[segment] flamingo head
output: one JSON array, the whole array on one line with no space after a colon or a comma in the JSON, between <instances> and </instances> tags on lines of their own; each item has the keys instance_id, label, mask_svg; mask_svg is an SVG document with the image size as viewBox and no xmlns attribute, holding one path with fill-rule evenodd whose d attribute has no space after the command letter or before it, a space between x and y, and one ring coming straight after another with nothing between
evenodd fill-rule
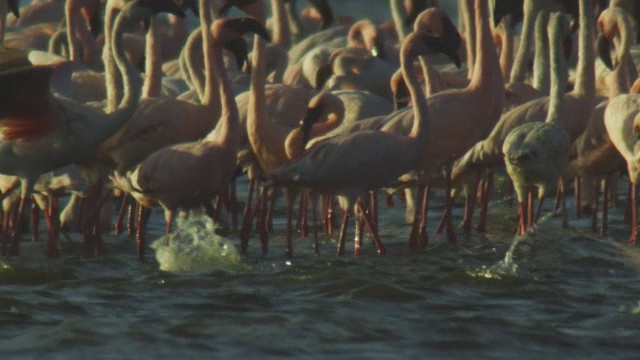
<instances>
[{"instance_id":1,"label":"flamingo head","mask_svg":"<svg viewBox=\"0 0 640 360\"><path fill-rule=\"evenodd\" d=\"M321 28L326 30L333 22L334 18L332 9L328 0L307 0L312 6L320 15L322 19Z\"/></svg>"},{"instance_id":2,"label":"flamingo head","mask_svg":"<svg viewBox=\"0 0 640 360\"><path fill-rule=\"evenodd\" d=\"M20 18L19 5L19 1L17 0L8 0L8 4L9 8L16 18Z\"/></svg>"},{"instance_id":3,"label":"flamingo head","mask_svg":"<svg viewBox=\"0 0 640 360\"><path fill-rule=\"evenodd\" d=\"M620 36L621 32L620 28L621 22L625 21L627 14L620 7L611 7L603 11L598 18L597 22L598 36L597 43L598 55L604 63L609 69L613 69L613 64L611 60L611 45L616 36Z\"/></svg>"},{"instance_id":4,"label":"flamingo head","mask_svg":"<svg viewBox=\"0 0 640 360\"><path fill-rule=\"evenodd\" d=\"M439 8L429 8L429 9L422 11L415 20L414 27L414 31L421 31L431 35L445 39L451 46L459 50L462 44L462 39L457 29L446 12Z\"/></svg>"},{"instance_id":5,"label":"flamingo head","mask_svg":"<svg viewBox=\"0 0 640 360\"><path fill-rule=\"evenodd\" d=\"M122 16L126 16L128 18L128 22L135 30L135 26L141 22L143 22L146 30L148 30L150 25L150 18L155 15L162 12L172 13L177 16L184 18L186 13L172 0L137 0L128 4L122 11Z\"/></svg>"},{"instance_id":6,"label":"flamingo head","mask_svg":"<svg viewBox=\"0 0 640 360\"><path fill-rule=\"evenodd\" d=\"M232 52L236 60L236 64L238 69L243 69L245 64L249 64L248 55L248 47L246 42L243 37L239 37L228 41L224 44L224 48L229 51Z\"/></svg>"},{"instance_id":7,"label":"flamingo head","mask_svg":"<svg viewBox=\"0 0 640 360\"><path fill-rule=\"evenodd\" d=\"M265 7L263 1L257 0L225 0L219 9L219 15L223 16L227 15L229 11L232 7L236 7L249 16L257 20L263 24L266 22L266 12Z\"/></svg>"},{"instance_id":8,"label":"flamingo head","mask_svg":"<svg viewBox=\"0 0 640 360\"><path fill-rule=\"evenodd\" d=\"M249 32L253 33L260 36L268 41L271 41L271 37L265 27L258 21L252 18L230 18L228 19L222 19L214 22L211 27L211 33L215 41L225 43L238 38Z\"/></svg>"}]
</instances>

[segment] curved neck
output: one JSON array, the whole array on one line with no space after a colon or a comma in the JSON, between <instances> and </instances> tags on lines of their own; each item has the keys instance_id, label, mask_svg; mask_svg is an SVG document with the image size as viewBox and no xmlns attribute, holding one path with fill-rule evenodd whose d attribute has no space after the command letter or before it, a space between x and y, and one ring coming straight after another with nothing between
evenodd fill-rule
<instances>
[{"instance_id":1,"label":"curved neck","mask_svg":"<svg viewBox=\"0 0 640 360\"><path fill-rule=\"evenodd\" d=\"M534 68L533 87L545 94L549 93L550 89L549 68L550 70L549 57L549 45L547 37L547 25L549 14L547 11L542 11L536 20L535 43Z\"/></svg>"},{"instance_id":2,"label":"curved neck","mask_svg":"<svg viewBox=\"0 0 640 360\"><path fill-rule=\"evenodd\" d=\"M563 48L563 40L558 33L560 31L549 31L549 37L551 64L551 85L549 107L546 122L549 123L560 123L560 116L561 108L565 93L568 75L566 60Z\"/></svg>"},{"instance_id":3,"label":"curved neck","mask_svg":"<svg viewBox=\"0 0 640 360\"><path fill-rule=\"evenodd\" d=\"M496 34L500 39L500 57L499 62L502 76L505 83L509 82L511 70L513 65L513 51L514 43L513 32L509 26L501 26L496 30Z\"/></svg>"},{"instance_id":4,"label":"curved neck","mask_svg":"<svg viewBox=\"0 0 640 360\"><path fill-rule=\"evenodd\" d=\"M625 13L623 13L617 17L617 28L619 32L620 41L617 48L616 56L617 64L611 75L613 78L613 82L609 86L609 98L612 98L618 95L629 91L630 86L628 74L629 74L630 66L633 62L630 52L632 41L630 34L631 25Z\"/></svg>"},{"instance_id":5,"label":"curved neck","mask_svg":"<svg viewBox=\"0 0 640 360\"><path fill-rule=\"evenodd\" d=\"M420 62L424 77L425 83L425 96L428 97L443 90L442 84L440 83L437 69L430 65L425 57L420 57Z\"/></svg>"},{"instance_id":6,"label":"curved neck","mask_svg":"<svg viewBox=\"0 0 640 360\"><path fill-rule=\"evenodd\" d=\"M200 18L202 37L202 42L204 61L205 80L203 97L201 103L206 106L210 106L219 109L220 107L220 97L217 85L214 76L214 64L212 44L210 29L213 19L211 12L211 0L201 0L200 7Z\"/></svg>"},{"instance_id":7,"label":"curved neck","mask_svg":"<svg viewBox=\"0 0 640 360\"><path fill-rule=\"evenodd\" d=\"M500 71L498 59L493 42L489 20L489 9L487 4L487 0L475 0L475 19L477 28L475 69L468 88L482 88L489 91L485 95L493 96L500 91L499 87L504 87Z\"/></svg>"},{"instance_id":8,"label":"curved neck","mask_svg":"<svg viewBox=\"0 0 640 360\"><path fill-rule=\"evenodd\" d=\"M530 54L531 42L535 23L539 10L533 2L537 0L525 0L523 4L524 19L520 43L511 74L511 82L524 82L527 72L527 68L530 58Z\"/></svg>"},{"instance_id":9,"label":"curved neck","mask_svg":"<svg viewBox=\"0 0 640 360\"><path fill-rule=\"evenodd\" d=\"M65 13L67 32L67 38L69 49L69 56L70 60L75 61L80 61L80 48L78 39L75 35L75 31L78 26L78 14L79 8L76 0L67 0L65 7ZM7 1L2 1L3 4ZM106 35L105 38L106 41Z\"/></svg>"},{"instance_id":10,"label":"curved neck","mask_svg":"<svg viewBox=\"0 0 640 360\"><path fill-rule=\"evenodd\" d=\"M197 67L195 58L199 52L195 51L197 47L201 46L202 42L201 37L202 37L202 33L201 29L195 29L189 36L183 50L180 59L181 70L184 78L189 80L190 85L195 89L201 102L204 100L204 87L205 79L203 79L202 73Z\"/></svg>"},{"instance_id":11,"label":"curved neck","mask_svg":"<svg viewBox=\"0 0 640 360\"><path fill-rule=\"evenodd\" d=\"M233 145L236 151L239 145L240 128L239 121L239 113L230 81L224 68L223 51L223 45L217 42L213 42L212 46L213 60L214 64L213 69L215 76L218 81L221 105L221 115L220 120L213 131L207 136L207 140L212 140L211 135L215 134L217 141Z\"/></svg>"},{"instance_id":12,"label":"curved neck","mask_svg":"<svg viewBox=\"0 0 640 360\"><path fill-rule=\"evenodd\" d=\"M145 98L159 97L161 94L162 72L161 51L161 39L159 35L159 25L155 16L152 16L150 20L150 26L146 36L146 47L145 52L146 56L145 63L145 78L142 95Z\"/></svg>"},{"instance_id":13,"label":"curved neck","mask_svg":"<svg viewBox=\"0 0 640 360\"><path fill-rule=\"evenodd\" d=\"M104 28L104 38L103 59L105 70L105 79L107 94L107 101L106 112L108 113L115 110L122 96L122 80L116 62L112 53L111 42L112 44L112 32L116 15L118 11L115 7L111 5L111 1L108 1L105 13Z\"/></svg>"},{"instance_id":14,"label":"curved neck","mask_svg":"<svg viewBox=\"0 0 640 360\"><path fill-rule=\"evenodd\" d=\"M288 50L291 46L291 33L289 23L287 18L286 11L283 0L271 0L272 11L273 37L272 44L278 44L282 46Z\"/></svg>"},{"instance_id":15,"label":"curved neck","mask_svg":"<svg viewBox=\"0 0 640 360\"><path fill-rule=\"evenodd\" d=\"M401 42L406 38L407 34L407 29L405 26L405 20L407 17L407 13L402 0L390 0L390 6L392 17L394 23L395 29L397 33L399 42Z\"/></svg>"},{"instance_id":16,"label":"curved neck","mask_svg":"<svg viewBox=\"0 0 640 360\"><path fill-rule=\"evenodd\" d=\"M576 73L576 78L575 87L573 93L578 96L591 97L595 97L595 54L594 43L595 21L593 11L593 4L591 0L579 0L580 23L579 28L579 55Z\"/></svg>"},{"instance_id":17,"label":"curved neck","mask_svg":"<svg viewBox=\"0 0 640 360\"><path fill-rule=\"evenodd\" d=\"M115 21L111 45L113 52L113 57L122 76L124 87L124 94L123 99L117 110L122 110L123 116L128 119L136 109L141 95L141 81L137 71L126 58L123 41L123 28L125 24L124 17L120 16Z\"/></svg>"},{"instance_id":18,"label":"curved neck","mask_svg":"<svg viewBox=\"0 0 640 360\"><path fill-rule=\"evenodd\" d=\"M401 70L413 105L414 117L414 121L409 136L418 139L420 144L428 142L425 140L428 136L428 127L427 104L425 96L423 95L413 63L414 57L412 56L408 56L403 50L401 53Z\"/></svg>"},{"instance_id":19,"label":"curved neck","mask_svg":"<svg viewBox=\"0 0 640 360\"><path fill-rule=\"evenodd\" d=\"M467 78L472 80L476 64L476 26L473 9L474 9L474 0L459 0L459 6L464 26L465 39L468 73Z\"/></svg>"}]
</instances>

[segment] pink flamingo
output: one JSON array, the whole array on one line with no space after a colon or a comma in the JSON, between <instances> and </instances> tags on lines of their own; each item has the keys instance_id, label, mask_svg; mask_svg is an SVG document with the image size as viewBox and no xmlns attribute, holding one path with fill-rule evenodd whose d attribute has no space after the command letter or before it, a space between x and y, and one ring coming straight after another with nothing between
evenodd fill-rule
<instances>
[{"instance_id":1,"label":"pink flamingo","mask_svg":"<svg viewBox=\"0 0 640 360\"><path fill-rule=\"evenodd\" d=\"M452 49L441 39L429 36L421 32L414 32L406 38L401 50L401 64L414 106L414 124L408 137L379 131L365 131L344 135L339 135L320 142L286 165L272 172L269 177L277 184L302 186L326 194L334 194L338 196L344 213L338 253L343 251L345 234L351 205L356 205L362 210L361 204L355 200L365 192L391 185L402 175L414 169L418 166L421 155L425 153L430 137L428 128L430 120L427 111L427 105L412 64L416 57L438 49L457 61L457 50ZM367 226L372 235L379 254L384 254L386 250L373 228L372 221L368 213L361 211ZM357 240L355 251L356 256L360 251L360 244Z\"/></svg>"}]
</instances>

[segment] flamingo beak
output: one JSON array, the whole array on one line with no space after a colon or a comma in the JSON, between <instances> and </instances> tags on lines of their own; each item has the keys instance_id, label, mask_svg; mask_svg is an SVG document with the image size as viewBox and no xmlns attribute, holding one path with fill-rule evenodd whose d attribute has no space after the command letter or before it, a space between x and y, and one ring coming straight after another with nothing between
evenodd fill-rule
<instances>
[{"instance_id":1,"label":"flamingo beak","mask_svg":"<svg viewBox=\"0 0 640 360\"><path fill-rule=\"evenodd\" d=\"M8 4L9 8L16 18L20 18L19 5L19 1L17 0L8 0Z\"/></svg>"},{"instance_id":2,"label":"flamingo beak","mask_svg":"<svg viewBox=\"0 0 640 360\"><path fill-rule=\"evenodd\" d=\"M449 18L443 17L441 20L442 30L443 28L443 34L442 36L447 42L454 52L458 53L460 48L462 44L462 39L457 29L454 25ZM460 62L459 53L456 57L458 62ZM460 64L456 66L460 69Z\"/></svg>"},{"instance_id":3,"label":"flamingo beak","mask_svg":"<svg viewBox=\"0 0 640 360\"><path fill-rule=\"evenodd\" d=\"M303 119L300 123L300 127L302 131L302 139L305 146L310 139L311 131L314 124L318 122L323 112L322 106L318 106L316 107L312 107L308 108Z\"/></svg>"},{"instance_id":4,"label":"flamingo beak","mask_svg":"<svg viewBox=\"0 0 640 360\"><path fill-rule=\"evenodd\" d=\"M307 0L320 14L322 19L322 23L321 28L326 30L332 24L334 19L333 14L332 8L327 0Z\"/></svg>"},{"instance_id":5,"label":"flamingo beak","mask_svg":"<svg viewBox=\"0 0 640 360\"><path fill-rule=\"evenodd\" d=\"M245 63L249 64L248 57L248 49L247 45L245 41L241 36L237 38L229 41L224 44L224 49L231 51L234 55L238 69L243 69Z\"/></svg>"},{"instance_id":6,"label":"flamingo beak","mask_svg":"<svg viewBox=\"0 0 640 360\"><path fill-rule=\"evenodd\" d=\"M425 39L426 44L434 50L434 51L442 53L449 57L456 67L460 68L461 62L457 48L452 47L450 43L444 39L439 37L431 36L426 36Z\"/></svg>"},{"instance_id":7,"label":"flamingo beak","mask_svg":"<svg viewBox=\"0 0 640 360\"><path fill-rule=\"evenodd\" d=\"M613 64L611 56L611 43L607 37L601 32L598 36L596 43L597 53L598 51L598 56L605 65L611 70L613 70Z\"/></svg>"},{"instance_id":8,"label":"flamingo beak","mask_svg":"<svg viewBox=\"0 0 640 360\"><path fill-rule=\"evenodd\" d=\"M156 14L162 12L170 13L183 18L186 16L183 10L172 0L137 0L137 5L145 7L152 11Z\"/></svg>"},{"instance_id":9,"label":"flamingo beak","mask_svg":"<svg viewBox=\"0 0 640 360\"><path fill-rule=\"evenodd\" d=\"M256 20L252 18L240 18L238 19L228 19L225 23L225 27L242 35L248 32L250 32L258 35L270 42L271 41L271 37L265 27L261 23Z\"/></svg>"},{"instance_id":10,"label":"flamingo beak","mask_svg":"<svg viewBox=\"0 0 640 360\"><path fill-rule=\"evenodd\" d=\"M89 20L90 31L94 38L97 38L101 31L103 26L102 23L102 19L101 6L97 6L90 19Z\"/></svg>"},{"instance_id":11,"label":"flamingo beak","mask_svg":"<svg viewBox=\"0 0 640 360\"><path fill-rule=\"evenodd\" d=\"M325 84L333 74L332 65L330 62L329 64L325 64L319 67L318 71L316 72L315 81L315 90L319 90L323 88Z\"/></svg>"}]
</instances>

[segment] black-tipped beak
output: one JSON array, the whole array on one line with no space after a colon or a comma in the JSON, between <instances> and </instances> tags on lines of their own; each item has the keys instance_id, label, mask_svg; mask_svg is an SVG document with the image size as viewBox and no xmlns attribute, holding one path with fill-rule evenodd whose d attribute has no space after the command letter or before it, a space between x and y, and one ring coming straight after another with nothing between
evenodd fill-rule
<instances>
[{"instance_id":1,"label":"black-tipped beak","mask_svg":"<svg viewBox=\"0 0 640 360\"><path fill-rule=\"evenodd\" d=\"M611 43L607 37L603 33L599 33L596 41L596 45L598 56L605 65L611 70L613 70L613 64L611 56Z\"/></svg>"},{"instance_id":2,"label":"black-tipped beak","mask_svg":"<svg viewBox=\"0 0 640 360\"><path fill-rule=\"evenodd\" d=\"M197 0L178 0L177 2L186 13L187 9L192 11L194 15L199 17L199 5Z\"/></svg>"},{"instance_id":3,"label":"black-tipped beak","mask_svg":"<svg viewBox=\"0 0 640 360\"><path fill-rule=\"evenodd\" d=\"M318 71L316 72L315 81L315 90L319 90L323 88L325 84L328 80L333 74L332 65L330 62L329 64L325 64L319 67Z\"/></svg>"},{"instance_id":4,"label":"black-tipped beak","mask_svg":"<svg viewBox=\"0 0 640 360\"><path fill-rule=\"evenodd\" d=\"M98 37L103 27L102 19L103 19L101 10L101 6L96 6L95 10L92 14L90 19L89 20L90 31L92 35L96 38Z\"/></svg>"},{"instance_id":5,"label":"black-tipped beak","mask_svg":"<svg viewBox=\"0 0 640 360\"><path fill-rule=\"evenodd\" d=\"M145 7L151 10L156 14L162 12L170 13L183 18L185 17L185 14L181 7L172 0L137 0L136 5Z\"/></svg>"},{"instance_id":6,"label":"black-tipped beak","mask_svg":"<svg viewBox=\"0 0 640 360\"><path fill-rule=\"evenodd\" d=\"M451 22L449 18L442 17L441 22L443 33L443 37L452 49L457 54L460 48L462 43L462 39L455 25ZM460 55L456 55L458 62L460 61L459 56ZM460 67L458 64L458 68Z\"/></svg>"},{"instance_id":7,"label":"black-tipped beak","mask_svg":"<svg viewBox=\"0 0 640 360\"><path fill-rule=\"evenodd\" d=\"M308 108L305 114L303 119L300 123L300 127L302 131L302 137L303 145L306 146L307 142L310 140L311 132L313 125L318 122L323 111L322 107L314 107L312 108Z\"/></svg>"},{"instance_id":8,"label":"black-tipped beak","mask_svg":"<svg viewBox=\"0 0 640 360\"><path fill-rule=\"evenodd\" d=\"M241 18L237 19L230 19L225 22L225 27L243 35L248 32L250 32L258 35L270 42L271 41L271 37L265 27L256 20L251 18Z\"/></svg>"},{"instance_id":9,"label":"black-tipped beak","mask_svg":"<svg viewBox=\"0 0 640 360\"><path fill-rule=\"evenodd\" d=\"M221 6L219 9L218 14L220 16L226 16L231 8L234 7L241 9L246 6L250 4L255 2L257 0L226 0Z\"/></svg>"},{"instance_id":10,"label":"black-tipped beak","mask_svg":"<svg viewBox=\"0 0 640 360\"><path fill-rule=\"evenodd\" d=\"M239 37L230 41L229 41L224 44L224 48L230 51L234 54L236 61L238 70L242 70L245 63L248 63L248 49L247 45L245 41L242 37Z\"/></svg>"},{"instance_id":11,"label":"black-tipped beak","mask_svg":"<svg viewBox=\"0 0 640 360\"><path fill-rule=\"evenodd\" d=\"M449 57L454 64L455 64L457 68L461 68L461 62L457 47L455 50L448 42L441 38L432 36L426 36L425 41L434 51L442 53Z\"/></svg>"},{"instance_id":12,"label":"black-tipped beak","mask_svg":"<svg viewBox=\"0 0 640 360\"><path fill-rule=\"evenodd\" d=\"M307 0L320 14L322 19L322 23L321 28L326 30L332 24L334 19L333 12L328 0Z\"/></svg>"},{"instance_id":13,"label":"black-tipped beak","mask_svg":"<svg viewBox=\"0 0 640 360\"><path fill-rule=\"evenodd\" d=\"M19 5L19 1L17 0L8 0L8 4L9 8L16 18L20 18Z\"/></svg>"}]
</instances>

